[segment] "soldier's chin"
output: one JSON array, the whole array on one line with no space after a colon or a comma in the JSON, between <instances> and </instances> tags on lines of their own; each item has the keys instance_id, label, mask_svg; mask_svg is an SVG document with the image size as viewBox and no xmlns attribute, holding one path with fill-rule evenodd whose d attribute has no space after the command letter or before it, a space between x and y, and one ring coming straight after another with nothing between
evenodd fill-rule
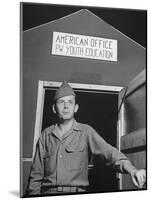
<instances>
[{"instance_id":1,"label":"soldier's chin","mask_svg":"<svg viewBox=\"0 0 151 200\"><path fill-rule=\"evenodd\" d=\"M61 118L64 120L70 120L74 117L70 115L71 116L68 115L66 115Z\"/></svg>"},{"instance_id":2,"label":"soldier's chin","mask_svg":"<svg viewBox=\"0 0 151 200\"><path fill-rule=\"evenodd\" d=\"M59 117L59 121L62 122L67 121L73 119L74 116L72 115L60 115Z\"/></svg>"},{"instance_id":3,"label":"soldier's chin","mask_svg":"<svg viewBox=\"0 0 151 200\"><path fill-rule=\"evenodd\" d=\"M71 115L70 117L65 117L62 119L67 120L71 120L72 119Z\"/></svg>"}]
</instances>

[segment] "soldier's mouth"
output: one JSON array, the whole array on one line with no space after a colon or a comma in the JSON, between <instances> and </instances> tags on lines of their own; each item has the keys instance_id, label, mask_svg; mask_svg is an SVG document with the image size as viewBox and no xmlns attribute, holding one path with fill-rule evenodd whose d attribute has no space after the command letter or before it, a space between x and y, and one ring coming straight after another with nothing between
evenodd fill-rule
<instances>
[{"instance_id":1,"label":"soldier's mouth","mask_svg":"<svg viewBox=\"0 0 151 200\"><path fill-rule=\"evenodd\" d=\"M69 112L63 112L63 114L69 114Z\"/></svg>"}]
</instances>

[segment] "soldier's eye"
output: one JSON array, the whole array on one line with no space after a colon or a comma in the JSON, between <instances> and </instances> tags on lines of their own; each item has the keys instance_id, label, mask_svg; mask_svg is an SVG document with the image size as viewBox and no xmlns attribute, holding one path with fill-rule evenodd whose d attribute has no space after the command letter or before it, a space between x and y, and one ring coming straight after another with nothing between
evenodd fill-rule
<instances>
[{"instance_id":1,"label":"soldier's eye","mask_svg":"<svg viewBox=\"0 0 151 200\"><path fill-rule=\"evenodd\" d=\"M60 104L63 103L63 100L60 100L56 103Z\"/></svg>"}]
</instances>

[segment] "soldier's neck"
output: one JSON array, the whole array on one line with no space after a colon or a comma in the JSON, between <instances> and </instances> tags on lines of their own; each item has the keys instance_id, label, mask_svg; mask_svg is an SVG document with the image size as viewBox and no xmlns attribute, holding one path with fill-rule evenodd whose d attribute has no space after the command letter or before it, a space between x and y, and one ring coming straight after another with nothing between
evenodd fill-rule
<instances>
[{"instance_id":1,"label":"soldier's neck","mask_svg":"<svg viewBox=\"0 0 151 200\"><path fill-rule=\"evenodd\" d=\"M70 131L73 125L74 121L74 119L70 119L72 120L66 120L58 124L58 128L59 134L61 137L69 131Z\"/></svg>"}]
</instances>

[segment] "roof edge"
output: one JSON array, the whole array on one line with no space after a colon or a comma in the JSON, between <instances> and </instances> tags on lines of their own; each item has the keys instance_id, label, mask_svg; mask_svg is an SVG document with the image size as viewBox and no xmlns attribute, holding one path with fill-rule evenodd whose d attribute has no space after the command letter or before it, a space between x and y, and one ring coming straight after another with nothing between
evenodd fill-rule
<instances>
[{"instance_id":1,"label":"roof edge","mask_svg":"<svg viewBox=\"0 0 151 200\"><path fill-rule=\"evenodd\" d=\"M24 31L23 30L23 34L25 32L31 31L29 30L34 30L40 27L44 26L48 24L50 24L63 19L67 18L80 12L84 10L87 10L85 9L80 9L80 10L70 14L62 17L58 19L53 20L49 22L47 22L43 24L37 26Z\"/></svg>"},{"instance_id":2,"label":"roof edge","mask_svg":"<svg viewBox=\"0 0 151 200\"><path fill-rule=\"evenodd\" d=\"M140 44L128 36L123 33L113 26L98 16L96 15L88 9L80 9L80 10L70 14L62 17L58 19L45 23L29 29L24 31L23 32L23 33L27 32L31 30L34 30L40 27L44 26L48 24L54 23L55 22L69 17L78 13L83 12L81 11L86 11L93 15L94 16L98 19L103 21L105 23L109 25L110 27L118 32L128 39L132 41L134 43L141 47L141 48L146 49L145 47L144 47Z\"/></svg>"}]
</instances>

